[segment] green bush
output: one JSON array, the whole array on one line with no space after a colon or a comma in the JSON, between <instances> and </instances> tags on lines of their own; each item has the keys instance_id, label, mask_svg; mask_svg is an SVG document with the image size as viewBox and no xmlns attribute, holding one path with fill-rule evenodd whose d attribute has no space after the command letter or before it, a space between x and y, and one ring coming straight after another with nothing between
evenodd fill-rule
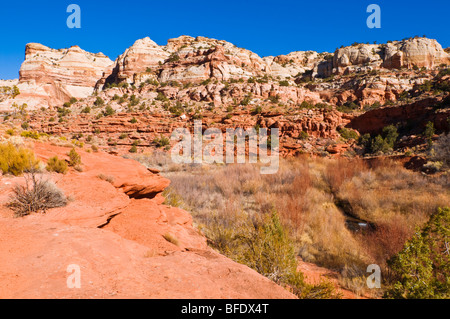
<instances>
[{"instance_id":1,"label":"green bush","mask_svg":"<svg viewBox=\"0 0 450 319\"><path fill-rule=\"evenodd\" d=\"M38 140L41 135L41 134L37 133L39 132L33 131L23 131L21 134L22 137L36 139L34 140Z\"/></svg>"},{"instance_id":2,"label":"green bush","mask_svg":"<svg viewBox=\"0 0 450 319\"><path fill-rule=\"evenodd\" d=\"M102 106L104 105L104 101L101 97L97 97L94 103L95 106Z\"/></svg>"},{"instance_id":3,"label":"green bush","mask_svg":"<svg viewBox=\"0 0 450 319\"><path fill-rule=\"evenodd\" d=\"M435 132L435 130L433 122L428 122L426 125L425 129L423 133L423 135L426 139L429 145L433 144L432 143L432 137L434 136Z\"/></svg>"},{"instance_id":4,"label":"green bush","mask_svg":"<svg viewBox=\"0 0 450 319\"><path fill-rule=\"evenodd\" d=\"M357 140L358 138L358 133L354 130L349 129L345 128L342 128L339 130L338 131L342 137L342 138L347 139L353 139Z\"/></svg>"},{"instance_id":5,"label":"green bush","mask_svg":"<svg viewBox=\"0 0 450 319\"><path fill-rule=\"evenodd\" d=\"M134 144L129 150L130 153L136 153L137 152L137 148Z\"/></svg>"},{"instance_id":6,"label":"green bush","mask_svg":"<svg viewBox=\"0 0 450 319\"><path fill-rule=\"evenodd\" d=\"M240 103L241 105L246 106L250 103L252 97L250 96L252 95L247 95Z\"/></svg>"},{"instance_id":7,"label":"green bush","mask_svg":"<svg viewBox=\"0 0 450 319\"><path fill-rule=\"evenodd\" d=\"M68 154L69 158L69 166L75 167L76 166L81 165L81 156L76 152L75 148L72 148Z\"/></svg>"},{"instance_id":8,"label":"green bush","mask_svg":"<svg viewBox=\"0 0 450 319\"><path fill-rule=\"evenodd\" d=\"M91 112L91 108L88 106L86 106L86 107L82 109L81 113L83 113L87 114Z\"/></svg>"},{"instance_id":9,"label":"green bush","mask_svg":"<svg viewBox=\"0 0 450 319\"><path fill-rule=\"evenodd\" d=\"M299 138L299 139L306 140L309 136L307 132L303 131L301 133L300 131Z\"/></svg>"},{"instance_id":10,"label":"green bush","mask_svg":"<svg viewBox=\"0 0 450 319\"><path fill-rule=\"evenodd\" d=\"M34 154L30 149L19 147L17 147L10 143L5 144L0 144L0 169L4 174L8 173L12 174L16 176L21 175L25 171L29 171L37 169L39 162L36 158Z\"/></svg>"},{"instance_id":11,"label":"green bush","mask_svg":"<svg viewBox=\"0 0 450 319\"><path fill-rule=\"evenodd\" d=\"M162 147L170 145L170 139L162 135L158 138L158 137L153 140L157 147Z\"/></svg>"},{"instance_id":12,"label":"green bush","mask_svg":"<svg viewBox=\"0 0 450 319\"><path fill-rule=\"evenodd\" d=\"M68 169L68 165L66 161L62 159L61 160L57 157L59 156L55 156L50 158L49 159L47 162L46 170L50 172L54 172L59 173L66 174Z\"/></svg>"},{"instance_id":13,"label":"green bush","mask_svg":"<svg viewBox=\"0 0 450 319\"><path fill-rule=\"evenodd\" d=\"M402 251L388 261L388 264L393 272L397 280L386 292L384 298L407 299L446 299L450 298L450 255L449 251L450 233L450 207L439 209L431 216L431 218L421 230L417 230L416 234L406 243Z\"/></svg>"},{"instance_id":14,"label":"green bush","mask_svg":"<svg viewBox=\"0 0 450 319\"><path fill-rule=\"evenodd\" d=\"M253 113L257 114L261 114L262 111L262 107L258 105L259 106L257 106L253 109Z\"/></svg>"},{"instance_id":15,"label":"green bush","mask_svg":"<svg viewBox=\"0 0 450 319\"><path fill-rule=\"evenodd\" d=\"M381 152L383 153L387 153L393 150L396 141L399 135L395 126L391 125L384 127L381 135L377 135L371 142L371 152L375 154Z\"/></svg>"},{"instance_id":16,"label":"green bush","mask_svg":"<svg viewBox=\"0 0 450 319\"><path fill-rule=\"evenodd\" d=\"M157 97L155 99L159 101L166 101L170 100L161 92L158 92Z\"/></svg>"},{"instance_id":17,"label":"green bush","mask_svg":"<svg viewBox=\"0 0 450 319\"><path fill-rule=\"evenodd\" d=\"M109 105L107 106L106 107L104 111L104 115L106 116L109 116L115 114L115 110L110 106Z\"/></svg>"}]
</instances>

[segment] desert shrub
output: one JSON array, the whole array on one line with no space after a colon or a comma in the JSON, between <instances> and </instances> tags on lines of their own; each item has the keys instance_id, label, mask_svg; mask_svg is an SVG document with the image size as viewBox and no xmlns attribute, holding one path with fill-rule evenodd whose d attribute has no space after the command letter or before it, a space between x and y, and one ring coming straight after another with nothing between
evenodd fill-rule
<instances>
[{"instance_id":1,"label":"desert shrub","mask_svg":"<svg viewBox=\"0 0 450 319\"><path fill-rule=\"evenodd\" d=\"M450 227L450 208L439 208L421 230L417 230L416 234L406 243L402 251L387 262L395 274L397 280L385 293L385 298L408 299L446 299L450 297L450 260L449 255Z\"/></svg>"},{"instance_id":2,"label":"desert shrub","mask_svg":"<svg viewBox=\"0 0 450 319\"><path fill-rule=\"evenodd\" d=\"M97 106L102 106L104 105L104 101L101 97L97 97L95 101L94 100L94 105Z\"/></svg>"},{"instance_id":3,"label":"desert shrub","mask_svg":"<svg viewBox=\"0 0 450 319\"><path fill-rule=\"evenodd\" d=\"M83 113L87 114L91 112L91 108L88 106L86 106L86 107L82 109L81 113Z\"/></svg>"},{"instance_id":4,"label":"desert shrub","mask_svg":"<svg viewBox=\"0 0 450 319\"><path fill-rule=\"evenodd\" d=\"M167 60L167 62L171 63L172 62L176 62L180 60L180 56L179 58L178 54L174 53L172 54L171 54Z\"/></svg>"},{"instance_id":5,"label":"desert shrub","mask_svg":"<svg viewBox=\"0 0 450 319\"><path fill-rule=\"evenodd\" d=\"M178 100L176 104L177 105L169 107L169 112L177 116L179 116L184 113L184 109L182 105Z\"/></svg>"},{"instance_id":6,"label":"desert shrub","mask_svg":"<svg viewBox=\"0 0 450 319\"><path fill-rule=\"evenodd\" d=\"M281 81L279 81L279 85L282 86L286 86L284 87L289 86L289 81L285 80Z\"/></svg>"},{"instance_id":7,"label":"desert shrub","mask_svg":"<svg viewBox=\"0 0 450 319\"><path fill-rule=\"evenodd\" d=\"M255 107L252 112L255 114L261 114L262 110L262 107L259 105Z\"/></svg>"},{"instance_id":8,"label":"desert shrub","mask_svg":"<svg viewBox=\"0 0 450 319\"><path fill-rule=\"evenodd\" d=\"M136 118L134 116L130 121L130 123L134 124L138 122Z\"/></svg>"},{"instance_id":9,"label":"desert shrub","mask_svg":"<svg viewBox=\"0 0 450 319\"><path fill-rule=\"evenodd\" d=\"M68 165L66 161L62 159L60 159L56 156L49 158L49 160L47 162L46 170L50 172L53 172L65 174L66 173L68 169Z\"/></svg>"},{"instance_id":10,"label":"desert shrub","mask_svg":"<svg viewBox=\"0 0 450 319\"><path fill-rule=\"evenodd\" d=\"M423 135L426 139L428 144L431 145L432 143L432 137L434 136L435 132L435 130L433 122L428 122L426 125L424 130Z\"/></svg>"},{"instance_id":11,"label":"desert shrub","mask_svg":"<svg viewBox=\"0 0 450 319\"><path fill-rule=\"evenodd\" d=\"M67 205L67 199L63 192L53 183L47 180L43 180L34 173L30 173L25 179L25 185L16 185L13 190L13 194L7 206L13 210L16 217L24 216L34 212L37 213L44 213L49 209Z\"/></svg>"},{"instance_id":12,"label":"desert shrub","mask_svg":"<svg viewBox=\"0 0 450 319\"><path fill-rule=\"evenodd\" d=\"M301 133L300 131L299 138L300 139L304 140L308 139L309 136L307 132L303 131Z\"/></svg>"},{"instance_id":13,"label":"desert shrub","mask_svg":"<svg viewBox=\"0 0 450 319\"><path fill-rule=\"evenodd\" d=\"M141 142L138 138L137 140L134 140L132 144L133 146L137 146L141 144Z\"/></svg>"},{"instance_id":14,"label":"desert shrub","mask_svg":"<svg viewBox=\"0 0 450 319\"><path fill-rule=\"evenodd\" d=\"M240 103L241 105L246 106L249 104L252 98L252 97L250 94L245 97L244 98Z\"/></svg>"},{"instance_id":15,"label":"desert shrub","mask_svg":"<svg viewBox=\"0 0 450 319\"><path fill-rule=\"evenodd\" d=\"M272 103L276 104L279 103L280 97L278 93L276 96L269 96L268 100Z\"/></svg>"},{"instance_id":16,"label":"desert shrub","mask_svg":"<svg viewBox=\"0 0 450 319\"><path fill-rule=\"evenodd\" d=\"M170 145L170 139L162 135L158 138L157 136L153 141L157 147L162 147Z\"/></svg>"},{"instance_id":17,"label":"desert shrub","mask_svg":"<svg viewBox=\"0 0 450 319\"><path fill-rule=\"evenodd\" d=\"M353 139L357 140L358 138L358 134L355 130L344 128L342 128L339 130L338 131L342 137L342 138L347 139Z\"/></svg>"},{"instance_id":18,"label":"desert shrub","mask_svg":"<svg viewBox=\"0 0 450 319\"><path fill-rule=\"evenodd\" d=\"M12 174L16 176L21 174L25 171L36 169L38 166L39 162L36 158L33 152L29 149L21 147L17 147L10 143L5 144L0 144L0 169L4 174L8 173Z\"/></svg>"},{"instance_id":19,"label":"desert shrub","mask_svg":"<svg viewBox=\"0 0 450 319\"><path fill-rule=\"evenodd\" d=\"M305 100L306 101L304 101L300 104L300 108L303 109L310 109L314 108L314 104L311 103Z\"/></svg>"},{"instance_id":20,"label":"desert shrub","mask_svg":"<svg viewBox=\"0 0 450 319\"><path fill-rule=\"evenodd\" d=\"M162 92L158 92L157 97L156 96L155 100L162 101L164 102L169 100Z\"/></svg>"},{"instance_id":21,"label":"desert shrub","mask_svg":"<svg viewBox=\"0 0 450 319\"><path fill-rule=\"evenodd\" d=\"M76 152L75 148L72 148L68 154L69 158L69 166L75 167L76 166L81 165L81 156Z\"/></svg>"},{"instance_id":22,"label":"desert shrub","mask_svg":"<svg viewBox=\"0 0 450 319\"><path fill-rule=\"evenodd\" d=\"M115 110L110 106L109 105L107 106L106 107L103 113L105 117L106 116L109 116L115 114Z\"/></svg>"},{"instance_id":23,"label":"desert shrub","mask_svg":"<svg viewBox=\"0 0 450 319\"><path fill-rule=\"evenodd\" d=\"M136 153L137 151L137 147L134 145L132 145L132 146L129 150L130 153Z\"/></svg>"},{"instance_id":24,"label":"desert shrub","mask_svg":"<svg viewBox=\"0 0 450 319\"><path fill-rule=\"evenodd\" d=\"M437 161L442 162L444 167L449 168L450 166L450 133L448 134L442 134L434 144L431 152L431 156L433 160Z\"/></svg>"},{"instance_id":25,"label":"desert shrub","mask_svg":"<svg viewBox=\"0 0 450 319\"><path fill-rule=\"evenodd\" d=\"M124 139L128 137L128 134L126 133L122 133L121 135L120 133L119 139Z\"/></svg>"},{"instance_id":26,"label":"desert shrub","mask_svg":"<svg viewBox=\"0 0 450 319\"><path fill-rule=\"evenodd\" d=\"M355 101L349 101L347 102L346 102L342 105L337 107L337 110L344 113L351 113L354 111L359 109L360 108L358 104L355 103Z\"/></svg>"},{"instance_id":27,"label":"desert shrub","mask_svg":"<svg viewBox=\"0 0 450 319\"><path fill-rule=\"evenodd\" d=\"M41 135L39 135L41 134L35 131L23 131L21 134L22 137L36 139L34 140L38 140Z\"/></svg>"}]
</instances>

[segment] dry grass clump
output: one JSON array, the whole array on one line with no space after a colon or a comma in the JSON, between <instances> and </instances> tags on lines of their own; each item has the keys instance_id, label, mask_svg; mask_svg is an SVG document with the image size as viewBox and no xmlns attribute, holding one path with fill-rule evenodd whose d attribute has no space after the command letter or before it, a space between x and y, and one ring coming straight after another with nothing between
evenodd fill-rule
<instances>
[{"instance_id":1,"label":"dry grass clump","mask_svg":"<svg viewBox=\"0 0 450 319\"><path fill-rule=\"evenodd\" d=\"M115 176L107 175L106 175L102 173L100 173L97 177L102 180L106 181L112 184L113 183L115 178L113 177Z\"/></svg>"},{"instance_id":2,"label":"dry grass clump","mask_svg":"<svg viewBox=\"0 0 450 319\"><path fill-rule=\"evenodd\" d=\"M173 244L177 246L179 246L179 240L173 235L169 233L166 233L163 235L164 239Z\"/></svg>"}]
</instances>

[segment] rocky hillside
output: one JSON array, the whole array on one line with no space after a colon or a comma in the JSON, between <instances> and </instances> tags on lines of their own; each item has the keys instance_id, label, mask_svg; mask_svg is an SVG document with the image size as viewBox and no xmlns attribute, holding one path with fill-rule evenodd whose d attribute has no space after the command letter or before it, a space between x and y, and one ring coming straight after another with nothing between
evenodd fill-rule
<instances>
[{"instance_id":1,"label":"rocky hillside","mask_svg":"<svg viewBox=\"0 0 450 319\"><path fill-rule=\"evenodd\" d=\"M264 96L269 92L278 91L282 97L297 103L307 98L316 101L323 100L337 103L342 101L327 98L323 91L342 89L349 85L343 81L318 87L298 88L298 83L305 79L324 78L339 74L348 74L357 72L380 71L420 68L428 70L444 65L450 64L450 56L436 40L424 38L414 38L382 44L356 44L338 49L333 54L310 51L291 53L274 57L260 57L251 51L237 47L229 42L201 37L181 36L171 40L164 46L159 46L148 37L137 41L113 62L102 53L94 54L84 51L77 46L66 49L54 50L40 44L31 43L26 46L24 63L22 64L18 86L21 92L17 99L18 103L23 101L28 102L29 107L53 106L69 101L70 97L82 98L90 95L94 88L98 91L111 84L124 82L138 86L149 80L165 83L177 82L184 85L202 82L206 80L217 81L221 83L205 92L190 93L194 95L206 95L216 103L229 103L233 95L222 98L223 82L242 79L247 80L251 78L258 80L255 85L243 89ZM384 72L383 76L377 80L371 78L366 85L367 89L385 90L385 99L393 99L398 91L410 88L413 84L423 82L423 78L419 78L402 81L397 76ZM286 81L282 85L295 88L281 90L269 86L270 79ZM12 103L3 103L2 108L4 109ZM358 96L366 100L366 96Z\"/></svg>"},{"instance_id":2,"label":"rocky hillside","mask_svg":"<svg viewBox=\"0 0 450 319\"><path fill-rule=\"evenodd\" d=\"M38 44L27 44L26 55L18 81L1 83L0 110L40 110L29 114L25 127L85 143L93 143L114 154L125 154L134 146L138 152L164 145L158 145L161 136L169 137L174 128L181 127L192 128L194 119L202 119L204 127L218 127L224 131L229 127L279 128L281 132L281 153L287 156L301 153L332 154L362 154L363 150L356 144L360 133L380 134L383 129L380 123L401 125L406 120L423 129L428 121L433 121L439 133L450 129L447 123L448 107L444 102L449 92L449 75L450 56L436 40L417 37L381 44L359 44L338 48L334 53L294 52L284 55L262 58L248 50L240 48L226 41L201 37L179 36L161 47L149 38L139 39L113 62L102 54L90 54L75 46L64 50L54 50ZM388 108L396 108L408 114L374 124L373 117L389 118L392 111ZM434 103L429 110L419 110L430 97ZM418 116L424 112L430 113L425 117Z\"/></svg>"}]
</instances>

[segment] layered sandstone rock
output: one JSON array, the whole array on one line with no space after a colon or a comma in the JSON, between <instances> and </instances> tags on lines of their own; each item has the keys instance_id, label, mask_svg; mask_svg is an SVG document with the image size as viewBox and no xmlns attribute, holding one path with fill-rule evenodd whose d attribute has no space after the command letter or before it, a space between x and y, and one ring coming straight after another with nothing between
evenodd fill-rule
<instances>
[{"instance_id":1,"label":"layered sandstone rock","mask_svg":"<svg viewBox=\"0 0 450 319\"><path fill-rule=\"evenodd\" d=\"M450 56L435 39L415 38L383 44L357 44L339 49L333 54L310 51L300 51L274 57L270 56L263 58L248 50L240 48L226 41L200 37L182 36L169 40L165 46L160 46L147 37L137 41L113 62L102 54L88 53L75 46L68 49L54 50L37 43L28 44L26 48L26 58L21 68L20 80L17 84L21 94L15 99L3 95L0 109L10 109L13 103L27 103L29 108L59 106L71 97L88 97L95 89L98 93L108 84L119 83L124 81L137 87L149 82L165 84L157 89L169 96L183 101L212 102L216 105L231 103L249 93L265 98L278 95L283 102L290 101L295 104L307 99L319 102L324 101L337 105L358 99L362 105L390 100L395 101L400 94L431 77L431 73L420 79L412 78L413 74L397 75L398 69L428 68L433 69L443 64L450 65ZM370 75L369 72L381 72L379 78L364 76L365 83L352 83L360 80L351 76L356 73ZM326 78L306 86L302 82ZM280 80L285 82L282 88L275 87ZM247 80L252 78L255 85L249 86ZM341 77L332 78L339 75L350 76L345 79ZM230 88L230 83L241 81ZM181 89L180 84L186 88Z\"/></svg>"},{"instance_id":2,"label":"layered sandstone rock","mask_svg":"<svg viewBox=\"0 0 450 319\"><path fill-rule=\"evenodd\" d=\"M25 60L21 66L19 82L17 84L21 94L13 100L7 101L6 106L11 106L14 102L20 104L27 103L29 108L54 106L59 105L67 101L72 97L79 98L87 97L93 93L95 85L107 67L114 63L102 53L93 54L85 51L77 46L73 46L67 49L62 49L56 50L37 43L31 43L26 45L25 56Z\"/></svg>"},{"instance_id":3,"label":"layered sandstone rock","mask_svg":"<svg viewBox=\"0 0 450 319\"><path fill-rule=\"evenodd\" d=\"M413 38L401 41L396 41L385 44L358 44L336 50L333 60L333 64L334 72L340 73L356 71L365 71L382 68L393 69L399 69L405 67L410 69L414 67L420 68L424 67L428 69L433 68L442 64L450 65L450 56L436 40L424 38Z\"/></svg>"},{"instance_id":4,"label":"layered sandstone rock","mask_svg":"<svg viewBox=\"0 0 450 319\"><path fill-rule=\"evenodd\" d=\"M149 68L152 68L163 62L171 55L148 37L137 40L137 41L121 55L117 58L113 72L114 80L119 81L126 81L130 83L134 83L134 74L144 72Z\"/></svg>"}]
</instances>

